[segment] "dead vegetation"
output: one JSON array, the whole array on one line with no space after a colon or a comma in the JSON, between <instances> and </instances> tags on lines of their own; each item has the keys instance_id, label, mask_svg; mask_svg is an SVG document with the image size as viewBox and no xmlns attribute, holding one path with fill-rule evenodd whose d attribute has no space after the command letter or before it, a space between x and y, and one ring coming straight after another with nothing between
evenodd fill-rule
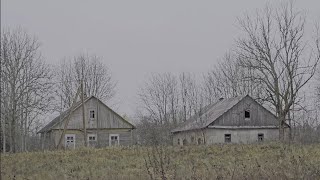
<instances>
[{"instance_id":1,"label":"dead vegetation","mask_svg":"<svg viewBox=\"0 0 320 180\"><path fill-rule=\"evenodd\" d=\"M320 144L302 145L257 144L255 145L224 145L202 146L166 147L162 146L156 147L123 147L99 149L84 149L69 151L58 151L40 152L22 153L1 155L1 175L2 179L320 179Z\"/></svg>"}]
</instances>

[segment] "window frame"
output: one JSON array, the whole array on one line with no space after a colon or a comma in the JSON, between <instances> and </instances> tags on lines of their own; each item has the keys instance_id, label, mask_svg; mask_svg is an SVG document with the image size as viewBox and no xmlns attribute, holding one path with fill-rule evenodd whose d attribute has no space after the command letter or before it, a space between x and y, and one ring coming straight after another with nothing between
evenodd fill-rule
<instances>
[{"instance_id":1,"label":"window frame","mask_svg":"<svg viewBox=\"0 0 320 180\"><path fill-rule=\"evenodd\" d=\"M231 143L232 141L232 135L228 133L229 134L224 134L224 142L227 143Z\"/></svg>"},{"instance_id":2,"label":"window frame","mask_svg":"<svg viewBox=\"0 0 320 180\"><path fill-rule=\"evenodd\" d=\"M114 146L119 146L120 144L120 135L118 134L109 134L109 146L113 146L111 141L112 139L112 137L117 137L117 144Z\"/></svg>"},{"instance_id":3,"label":"window frame","mask_svg":"<svg viewBox=\"0 0 320 180\"><path fill-rule=\"evenodd\" d=\"M95 110L94 109L90 109L89 112L89 118L90 120L94 120L95 118ZM93 114L90 113L93 112ZM93 117L90 116L93 115Z\"/></svg>"},{"instance_id":4,"label":"window frame","mask_svg":"<svg viewBox=\"0 0 320 180\"><path fill-rule=\"evenodd\" d=\"M185 137L182 141L182 145L184 146L188 145L188 141Z\"/></svg>"},{"instance_id":5,"label":"window frame","mask_svg":"<svg viewBox=\"0 0 320 180\"><path fill-rule=\"evenodd\" d=\"M258 142L264 142L264 133L258 133ZM262 138L261 139L261 137L262 137Z\"/></svg>"},{"instance_id":6,"label":"window frame","mask_svg":"<svg viewBox=\"0 0 320 180\"><path fill-rule=\"evenodd\" d=\"M250 109L246 109L244 112L244 116L245 120L250 120L251 116Z\"/></svg>"},{"instance_id":7,"label":"window frame","mask_svg":"<svg viewBox=\"0 0 320 180\"><path fill-rule=\"evenodd\" d=\"M97 134L88 134L87 137L87 141L90 142L96 142L97 140ZM90 137L94 137L94 140L90 140Z\"/></svg>"},{"instance_id":8,"label":"window frame","mask_svg":"<svg viewBox=\"0 0 320 180\"><path fill-rule=\"evenodd\" d=\"M75 147L76 140L75 136L76 138L75 134L65 134L65 147L67 147L67 145L68 141L74 141L72 142L73 144L73 150ZM68 136L69 137L72 137L72 140L68 140Z\"/></svg>"}]
</instances>

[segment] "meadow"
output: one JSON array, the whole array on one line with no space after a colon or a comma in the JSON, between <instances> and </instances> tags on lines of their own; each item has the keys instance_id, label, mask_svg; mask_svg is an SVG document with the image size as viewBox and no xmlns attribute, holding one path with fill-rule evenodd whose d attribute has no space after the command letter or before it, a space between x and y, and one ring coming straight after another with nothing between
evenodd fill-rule
<instances>
[{"instance_id":1,"label":"meadow","mask_svg":"<svg viewBox=\"0 0 320 180\"><path fill-rule=\"evenodd\" d=\"M117 147L97 149L89 148L85 148L74 150L64 150L10 154L1 154L1 179L14 179L18 180L23 179L53 179L57 180L64 179L133 179L190 179L194 180L199 179L320 179L320 144L306 145L293 145L273 143L267 144L235 145L231 144L227 145L198 146L168 147L142 147L138 146L126 147Z\"/></svg>"}]
</instances>

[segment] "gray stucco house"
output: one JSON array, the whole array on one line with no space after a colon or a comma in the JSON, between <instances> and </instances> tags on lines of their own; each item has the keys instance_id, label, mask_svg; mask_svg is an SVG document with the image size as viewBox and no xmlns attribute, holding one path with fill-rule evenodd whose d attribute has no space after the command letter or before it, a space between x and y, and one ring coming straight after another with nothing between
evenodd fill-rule
<instances>
[{"instance_id":1,"label":"gray stucco house","mask_svg":"<svg viewBox=\"0 0 320 180\"><path fill-rule=\"evenodd\" d=\"M220 99L219 101L204 108L200 116L194 116L175 129L171 131L173 134L173 144L176 145L201 144L228 143L252 143L262 141L271 141L279 139L279 124L275 115L273 114L248 95L225 99ZM286 131L290 127L286 124Z\"/></svg>"},{"instance_id":2,"label":"gray stucco house","mask_svg":"<svg viewBox=\"0 0 320 180\"><path fill-rule=\"evenodd\" d=\"M119 145L131 145L133 140L132 133L133 129L135 129L134 125L130 123L121 116L106 105L97 98L93 96L84 99L85 118L87 135L87 141L89 146L94 147L101 147ZM61 135L66 123L68 114L70 114L70 118L66 128L65 134L62 141L61 145L67 148L74 148L79 147L84 145L84 138L82 109L82 105L81 101L75 104L73 110L69 109L63 112L59 116L55 118L39 131L37 133L41 134L42 147L47 148L54 148L58 145Z\"/></svg>"}]
</instances>

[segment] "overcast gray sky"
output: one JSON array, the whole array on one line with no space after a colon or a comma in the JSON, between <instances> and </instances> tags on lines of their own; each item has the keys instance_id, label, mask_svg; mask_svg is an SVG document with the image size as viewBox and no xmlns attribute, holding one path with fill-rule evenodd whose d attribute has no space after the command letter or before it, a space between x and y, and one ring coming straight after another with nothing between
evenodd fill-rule
<instances>
[{"instance_id":1,"label":"overcast gray sky","mask_svg":"<svg viewBox=\"0 0 320 180\"><path fill-rule=\"evenodd\" d=\"M152 72L171 72L175 73L184 72L192 72L200 75L210 69L231 47L239 31L236 24L236 18L246 12L252 12L264 6L267 0L233 0L221 1L213 0L209 1L163 0L156 1L148 0L115 0L111 1L63 0L46 1L42 0L2 0L1 9L1 26L13 28L19 26L27 30L29 34L37 36L42 44L41 51L46 61L52 64L57 64L63 57L71 57L83 52L99 55L112 71L114 78L118 83L117 90L117 95L114 100L117 104L117 111L123 114L133 115L135 109L137 105L137 95L138 89ZM320 0L297 0L296 7L307 11L308 23L320 22ZM280 1L273 0L270 4L276 4Z\"/></svg>"}]
</instances>

